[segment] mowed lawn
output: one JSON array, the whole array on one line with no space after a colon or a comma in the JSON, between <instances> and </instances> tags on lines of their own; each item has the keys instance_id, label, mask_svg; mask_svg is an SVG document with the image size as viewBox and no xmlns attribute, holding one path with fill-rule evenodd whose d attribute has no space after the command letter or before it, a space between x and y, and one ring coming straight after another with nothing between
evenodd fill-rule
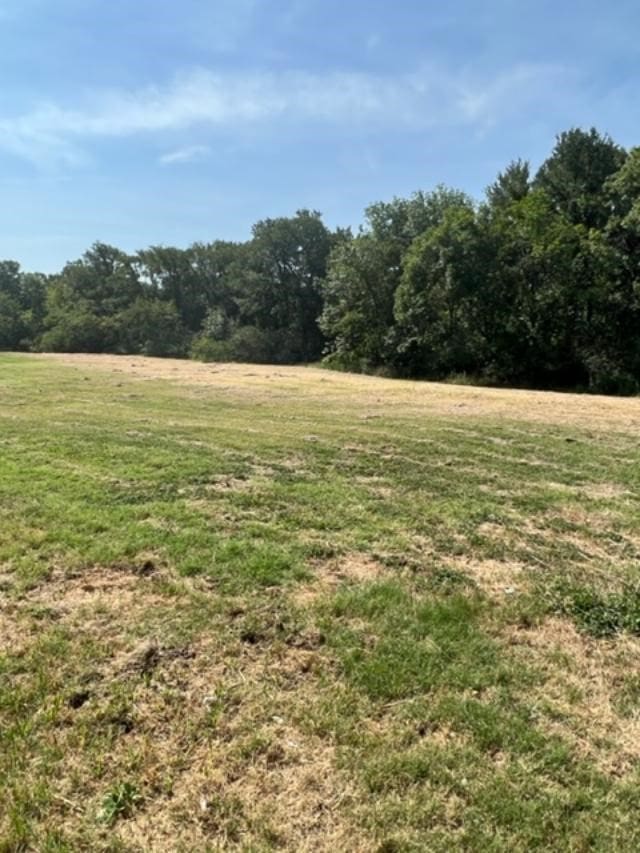
<instances>
[{"instance_id":1,"label":"mowed lawn","mask_svg":"<svg viewBox=\"0 0 640 853\"><path fill-rule=\"evenodd\" d=\"M0 851L422 851L639 850L640 831L640 400L508 391L394 381L302 368L210 365L127 357L48 357L0 354Z\"/></svg>"}]
</instances>

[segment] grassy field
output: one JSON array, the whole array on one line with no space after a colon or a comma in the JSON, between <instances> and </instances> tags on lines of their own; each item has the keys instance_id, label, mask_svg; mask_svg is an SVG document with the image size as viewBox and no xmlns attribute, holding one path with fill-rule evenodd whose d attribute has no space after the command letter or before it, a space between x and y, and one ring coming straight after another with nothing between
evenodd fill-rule
<instances>
[{"instance_id":1,"label":"grassy field","mask_svg":"<svg viewBox=\"0 0 640 853\"><path fill-rule=\"evenodd\" d=\"M207 365L124 357L51 357L0 355L0 851L422 851L639 850L640 837L640 400L489 390L358 377L310 369Z\"/></svg>"}]
</instances>

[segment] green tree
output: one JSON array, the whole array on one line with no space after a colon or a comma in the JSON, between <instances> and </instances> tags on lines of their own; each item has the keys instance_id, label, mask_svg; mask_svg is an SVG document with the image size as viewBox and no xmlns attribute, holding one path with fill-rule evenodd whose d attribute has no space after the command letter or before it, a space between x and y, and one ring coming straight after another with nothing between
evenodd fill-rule
<instances>
[{"instance_id":1,"label":"green tree","mask_svg":"<svg viewBox=\"0 0 640 853\"><path fill-rule=\"evenodd\" d=\"M331 360L353 370L368 370L391 362L393 358L392 330L394 321L393 314L394 297L399 278L399 252L391 239L378 239L370 234L359 234L355 239L342 242L333 252L326 280L323 285L324 306L320 322L321 328L331 342Z\"/></svg>"},{"instance_id":2,"label":"green tree","mask_svg":"<svg viewBox=\"0 0 640 853\"><path fill-rule=\"evenodd\" d=\"M261 331L268 340L272 360L283 362L313 361L320 356L325 340L317 322L322 309L321 285L326 273L328 258L335 238L323 223L318 212L299 210L294 217L262 220L253 227L253 239L247 247L243 265L235 264L230 271L230 286L236 297L239 310L238 324L253 327Z\"/></svg>"},{"instance_id":3,"label":"green tree","mask_svg":"<svg viewBox=\"0 0 640 853\"><path fill-rule=\"evenodd\" d=\"M19 348L26 332L25 326L18 301L10 296L6 291L0 289L0 350L15 350Z\"/></svg>"},{"instance_id":4,"label":"green tree","mask_svg":"<svg viewBox=\"0 0 640 853\"><path fill-rule=\"evenodd\" d=\"M174 305L157 299L139 297L135 302L118 315L119 339L118 347L121 351L129 353L139 353L150 356L182 356L186 354L189 336Z\"/></svg>"},{"instance_id":5,"label":"green tree","mask_svg":"<svg viewBox=\"0 0 640 853\"><path fill-rule=\"evenodd\" d=\"M147 282L150 294L173 304L183 325L195 333L200 329L207 310L207 295L200 271L196 268L192 251L162 246L153 246L148 249L139 252L136 258L137 266L140 277Z\"/></svg>"},{"instance_id":6,"label":"green tree","mask_svg":"<svg viewBox=\"0 0 640 853\"><path fill-rule=\"evenodd\" d=\"M324 288L324 307L321 324L330 342L330 359L352 368L365 370L384 366L395 367L397 352L394 307L395 295L401 281L405 256L416 238L439 226L451 210L473 211L473 202L466 194L440 185L432 193L419 192L407 199L396 198L389 202L376 203L367 208L365 228L355 239L345 241L333 252Z\"/></svg>"},{"instance_id":7,"label":"green tree","mask_svg":"<svg viewBox=\"0 0 640 853\"><path fill-rule=\"evenodd\" d=\"M405 258L402 280L395 297L395 316L398 328L397 345L400 360L405 370L414 375L436 377L459 371L477 370L482 361L481 340L478 333L475 309L484 279L486 262L482 237L473 209L453 207L446 212L441 223L415 239Z\"/></svg>"},{"instance_id":8,"label":"green tree","mask_svg":"<svg viewBox=\"0 0 640 853\"><path fill-rule=\"evenodd\" d=\"M575 225L562 213L558 212L553 202L543 190L537 189L520 201L510 204L494 217L488 227L494 254L494 262L484 288L484 299L493 317L493 329L490 323L490 313L484 312L483 333L487 342L488 370L502 381L543 386L583 384L587 382L587 373L580 352L581 335L589 314L590 283L594 274L594 257L591 251L588 231L583 225Z\"/></svg>"},{"instance_id":9,"label":"green tree","mask_svg":"<svg viewBox=\"0 0 640 853\"><path fill-rule=\"evenodd\" d=\"M19 263L12 261L2 261L0 265L0 349L25 349L30 347L41 331L45 312L46 288L46 278L38 274L21 272Z\"/></svg>"},{"instance_id":10,"label":"green tree","mask_svg":"<svg viewBox=\"0 0 640 853\"><path fill-rule=\"evenodd\" d=\"M59 275L52 280L47 293L47 313L44 321L46 330L39 341L42 349L103 352L108 351L118 351L120 347L119 315L143 295L144 290L135 269L133 259L117 248L101 243L96 243L77 261L67 264Z\"/></svg>"},{"instance_id":11,"label":"green tree","mask_svg":"<svg viewBox=\"0 0 640 853\"><path fill-rule=\"evenodd\" d=\"M559 135L551 155L540 168L535 179L535 186L544 190L558 211L566 214L572 223L584 225L589 228L604 228L610 212L604 188L608 179L620 169L626 159L626 152L608 136L602 135L593 127L590 131L574 128Z\"/></svg>"},{"instance_id":12,"label":"green tree","mask_svg":"<svg viewBox=\"0 0 640 853\"><path fill-rule=\"evenodd\" d=\"M507 168L499 174L494 183L489 186L486 191L487 199L490 208L495 209L503 208L513 202L519 201L526 197L531 188L530 167L528 162L519 159L511 162Z\"/></svg>"}]
</instances>

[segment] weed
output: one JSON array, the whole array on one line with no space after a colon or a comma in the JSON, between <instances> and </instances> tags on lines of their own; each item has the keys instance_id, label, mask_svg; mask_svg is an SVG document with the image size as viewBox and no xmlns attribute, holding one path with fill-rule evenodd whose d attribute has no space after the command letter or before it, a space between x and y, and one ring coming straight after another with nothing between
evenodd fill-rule
<instances>
[{"instance_id":1,"label":"weed","mask_svg":"<svg viewBox=\"0 0 640 853\"><path fill-rule=\"evenodd\" d=\"M551 592L552 609L557 613L569 616L583 629L596 637L609 637L624 632L640 636L640 588L629 588L624 591L604 594L591 587L558 580Z\"/></svg>"},{"instance_id":2,"label":"weed","mask_svg":"<svg viewBox=\"0 0 640 853\"><path fill-rule=\"evenodd\" d=\"M104 797L98 815L99 821L111 826L118 820L130 817L141 802L142 798L135 784L128 782L122 782L117 785L107 792Z\"/></svg>"}]
</instances>

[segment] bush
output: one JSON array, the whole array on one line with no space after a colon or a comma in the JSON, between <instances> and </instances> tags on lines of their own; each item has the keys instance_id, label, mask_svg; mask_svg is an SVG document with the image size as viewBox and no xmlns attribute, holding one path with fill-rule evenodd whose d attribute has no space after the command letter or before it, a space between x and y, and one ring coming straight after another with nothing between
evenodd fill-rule
<instances>
[{"instance_id":1,"label":"bush","mask_svg":"<svg viewBox=\"0 0 640 853\"><path fill-rule=\"evenodd\" d=\"M45 331L40 340L38 348L46 352L102 352L107 348L106 331L98 317L89 311L83 311L62 316L52 327Z\"/></svg>"},{"instance_id":2,"label":"bush","mask_svg":"<svg viewBox=\"0 0 640 853\"><path fill-rule=\"evenodd\" d=\"M234 331L227 340L219 340L204 333L196 337L191 348L191 357L205 361L264 363L269 363L277 360L276 334L266 332L254 326L241 326Z\"/></svg>"},{"instance_id":3,"label":"bush","mask_svg":"<svg viewBox=\"0 0 640 853\"><path fill-rule=\"evenodd\" d=\"M640 384L637 378L614 359L606 355L598 354L589 357L585 360L589 375L589 391L596 393L629 396L637 394L640 390Z\"/></svg>"},{"instance_id":4,"label":"bush","mask_svg":"<svg viewBox=\"0 0 640 853\"><path fill-rule=\"evenodd\" d=\"M118 315L116 321L119 341L118 348L126 353L138 353L150 356L185 356L188 348L188 335L174 304L164 301L140 298Z\"/></svg>"},{"instance_id":5,"label":"bush","mask_svg":"<svg viewBox=\"0 0 640 853\"><path fill-rule=\"evenodd\" d=\"M193 359L205 362L228 362L233 361L233 350L230 341L226 340L216 340L204 333L196 336L193 340L189 355Z\"/></svg>"}]
</instances>

